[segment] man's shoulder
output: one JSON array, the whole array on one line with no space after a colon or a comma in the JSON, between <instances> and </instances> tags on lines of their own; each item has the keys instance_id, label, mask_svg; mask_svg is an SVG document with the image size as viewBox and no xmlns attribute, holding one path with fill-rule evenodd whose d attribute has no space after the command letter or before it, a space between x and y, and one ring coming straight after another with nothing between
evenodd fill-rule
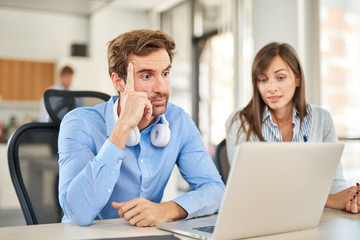
<instances>
[{"instance_id":1,"label":"man's shoulder","mask_svg":"<svg viewBox=\"0 0 360 240\"><path fill-rule=\"evenodd\" d=\"M184 126L195 125L195 124L189 114L186 113L184 109L174 104L169 102L167 106L167 109L165 115L167 120L169 121L170 125L179 125Z\"/></svg>"},{"instance_id":2,"label":"man's shoulder","mask_svg":"<svg viewBox=\"0 0 360 240\"><path fill-rule=\"evenodd\" d=\"M167 117L170 116L175 117L190 116L184 111L183 107L182 109L181 107L169 102L167 106L167 108L166 113L165 113Z\"/></svg>"},{"instance_id":3,"label":"man's shoulder","mask_svg":"<svg viewBox=\"0 0 360 240\"><path fill-rule=\"evenodd\" d=\"M62 121L63 122L67 122L74 121L80 124L88 125L92 125L94 124L96 125L100 123L105 122L105 117L106 103L104 103L91 107L79 107L74 109L65 115Z\"/></svg>"}]
</instances>

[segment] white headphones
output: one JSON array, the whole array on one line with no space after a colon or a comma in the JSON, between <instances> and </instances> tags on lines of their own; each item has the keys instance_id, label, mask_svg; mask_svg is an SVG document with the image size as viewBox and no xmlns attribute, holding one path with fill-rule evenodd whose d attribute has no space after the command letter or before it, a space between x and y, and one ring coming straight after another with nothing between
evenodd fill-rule
<instances>
[{"instance_id":1,"label":"white headphones","mask_svg":"<svg viewBox=\"0 0 360 240\"><path fill-rule=\"evenodd\" d=\"M150 140L152 144L156 147L163 147L167 145L170 140L171 134L168 121L166 119L164 114L163 113L162 118L164 123L159 123L154 126L150 132ZM133 146L137 145L140 141L140 132L137 126L130 132L126 144L128 146ZM113 113L114 122L118 121L118 116L117 111L119 102L117 99L114 104Z\"/></svg>"}]
</instances>

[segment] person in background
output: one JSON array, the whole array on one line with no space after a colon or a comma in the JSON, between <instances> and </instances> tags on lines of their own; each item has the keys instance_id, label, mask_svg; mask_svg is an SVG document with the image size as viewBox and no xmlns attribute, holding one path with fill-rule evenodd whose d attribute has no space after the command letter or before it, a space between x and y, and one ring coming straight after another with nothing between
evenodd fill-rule
<instances>
[{"instance_id":1,"label":"person in background","mask_svg":"<svg viewBox=\"0 0 360 240\"><path fill-rule=\"evenodd\" d=\"M74 69L69 66L65 66L60 70L59 82L49 88L49 89L62 90L73 90L71 86L73 81L74 73ZM40 122L49 122L50 120L50 118L46 110L45 105L43 100L42 98L41 105L41 113Z\"/></svg>"},{"instance_id":2,"label":"person in background","mask_svg":"<svg viewBox=\"0 0 360 240\"><path fill-rule=\"evenodd\" d=\"M233 158L235 150L237 144L247 141L286 142L337 142L337 137L333 121L328 111L318 106L308 104L305 99L305 83L304 74L298 57L294 49L289 45L285 43L282 44L274 42L263 47L256 55L252 67L253 97L245 108L238 110L231 114L226 123L226 129L227 133L226 142L228 158L231 162ZM344 209L349 212L358 213L360 209L360 200L359 195L360 187L358 183L354 186L348 187L343 176L341 162L337 169L330 193L328 196L325 207L336 209Z\"/></svg>"},{"instance_id":3,"label":"person in background","mask_svg":"<svg viewBox=\"0 0 360 240\"><path fill-rule=\"evenodd\" d=\"M164 32L143 29L125 33L110 41L107 52L110 78L119 95L111 97L108 102L92 107L83 107L77 108L65 115L61 123L59 135L59 201L64 213L63 222L72 222L79 225L90 225L94 219L106 219L122 217L132 225L141 226L151 226L176 219L191 218L216 213L220 206L225 187L211 157L206 151L199 132L194 122L181 108L169 102L170 92L170 75L175 46L173 39ZM170 201L161 202L165 187L176 163L183 178L189 183L190 191Z\"/></svg>"},{"instance_id":4,"label":"person in background","mask_svg":"<svg viewBox=\"0 0 360 240\"><path fill-rule=\"evenodd\" d=\"M69 66L64 66L61 70L60 72L60 76L59 83L51 87L51 89L62 90L72 90L71 88L72 80L73 82L74 70Z\"/></svg>"}]
</instances>

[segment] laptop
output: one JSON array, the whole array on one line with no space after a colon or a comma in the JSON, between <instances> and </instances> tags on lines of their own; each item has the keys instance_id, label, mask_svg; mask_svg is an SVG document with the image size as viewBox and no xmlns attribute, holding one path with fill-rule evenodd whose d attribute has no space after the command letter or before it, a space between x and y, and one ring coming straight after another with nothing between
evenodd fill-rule
<instances>
[{"instance_id":1,"label":"laptop","mask_svg":"<svg viewBox=\"0 0 360 240\"><path fill-rule=\"evenodd\" d=\"M252 143L241 143L237 148L229 175L226 188L219 213L212 216L172 222L157 225L158 228L180 234L202 239L235 239L267 235L306 229L316 227L320 220L329 191L344 148L344 143L266 143L262 142Z\"/></svg>"}]
</instances>

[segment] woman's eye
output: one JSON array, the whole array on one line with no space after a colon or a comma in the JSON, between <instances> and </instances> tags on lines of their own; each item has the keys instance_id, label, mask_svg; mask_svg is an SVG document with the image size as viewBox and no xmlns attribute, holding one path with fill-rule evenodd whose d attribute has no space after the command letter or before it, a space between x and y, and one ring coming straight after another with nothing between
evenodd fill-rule
<instances>
[{"instance_id":1,"label":"woman's eye","mask_svg":"<svg viewBox=\"0 0 360 240\"><path fill-rule=\"evenodd\" d=\"M283 80L286 79L286 76L279 76L278 78L279 80Z\"/></svg>"},{"instance_id":2,"label":"woman's eye","mask_svg":"<svg viewBox=\"0 0 360 240\"><path fill-rule=\"evenodd\" d=\"M261 78L257 80L261 83L265 83L267 79L265 78Z\"/></svg>"}]
</instances>

